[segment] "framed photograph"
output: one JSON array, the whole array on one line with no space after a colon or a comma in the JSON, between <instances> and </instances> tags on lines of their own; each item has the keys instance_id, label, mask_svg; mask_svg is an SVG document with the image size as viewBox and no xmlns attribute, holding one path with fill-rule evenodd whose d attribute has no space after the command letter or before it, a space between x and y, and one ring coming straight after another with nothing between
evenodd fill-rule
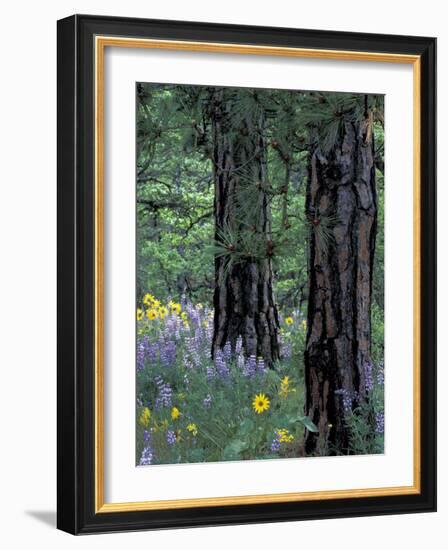
<instances>
[{"instance_id":1,"label":"framed photograph","mask_svg":"<svg viewBox=\"0 0 448 550\"><path fill-rule=\"evenodd\" d=\"M435 511L436 505L436 376L435 39L429 38L75 15L58 22L58 527L72 534Z\"/></svg>"}]
</instances>

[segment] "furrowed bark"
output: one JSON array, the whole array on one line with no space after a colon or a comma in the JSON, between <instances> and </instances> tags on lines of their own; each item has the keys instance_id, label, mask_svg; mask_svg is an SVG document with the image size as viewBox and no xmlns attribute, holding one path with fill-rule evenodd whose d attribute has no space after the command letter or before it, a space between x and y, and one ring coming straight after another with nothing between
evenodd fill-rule
<instances>
[{"instance_id":1,"label":"furrowed bark","mask_svg":"<svg viewBox=\"0 0 448 550\"><path fill-rule=\"evenodd\" d=\"M364 365L370 361L371 329L370 314L377 213L372 116L366 112L361 121L346 121L341 123L341 131L335 146L326 154L317 144L311 153L307 191L306 209L311 228L310 247L308 326L305 356L306 412L320 430L317 434L307 432L305 445L307 454L321 455L347 453L349 445L349 432L343 415L365 398Z\"/></svg>"},{"instance_id":2,"label":"furrowed bark","mask_svg":"<svg viewBox=\"0 0 448 550\"><path fill-rule=\"evenodd\" d=\"M225 257L215 257L214 328L212 354L229 342L234 350L237 339L241 336L245 354L264 358L267 365L271 365L279 357L278 328L278 317L272 290L273 275L270 255L274 251L271 236L271 221L268 197L262 188L266 181L266 143L263 135L264 119L262 114L248 111L236 125L232 119L234 100L225 89L217 90L213 94L213 114L212 118L214 175L215 183L215 199L216 241L222 240L222 231L231 230L236 236ZM242 244L238 235L252 231L256 241L265 243L265 257L241 257L231 268L226 267L232 253L237 254ZM247 199L250 204L245 206Z\"/></svg>"}]
</instances>

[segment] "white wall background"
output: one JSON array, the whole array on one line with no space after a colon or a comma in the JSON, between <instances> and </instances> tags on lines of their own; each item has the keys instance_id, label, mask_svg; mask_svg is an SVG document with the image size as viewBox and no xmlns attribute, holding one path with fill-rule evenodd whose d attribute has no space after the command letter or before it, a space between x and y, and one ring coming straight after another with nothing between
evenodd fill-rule
<instances>
[{"instance_id":1,"label":"white wall background","mask_svg":"<svg viewBox=\"0 0 448 550\"><path fill-rule=\"evenodd\" d=\"M448 410L441 398L439 408L439 513L428 514L166 531L75 538L55 530L56 316L56 20L74 13L82 13L340 30L437 36L439 40L439 127L447 120L448 74L448 35L444 5L440 0L408 1L373 0L367 3L352 0L309 2L220 0L141 2L134 0L46 1L36 2L16 0L3 6L0 39L1 72L0 97L0 247L2 261L0 271L0 364L2 377L0 387L0 542L6 548L44 547L48 550L59 548L120 548L124 545L163 549L272 547L284 543L287 548L385 549L397 546L411 550L431 545L437 549L444 546L448 516L448 477L444 466L448 457L447 437ZM447 215L439 219L439 281L448 279L448 261L444 236L448 231ZM446 284L439 289L439 333L442 343L447 327L445 311L448 306ZM439 388L448 385L446 358L441 351L439 363ZM448 202L448 192L443 172L439 169L439 205ZM439 136L439 153L448 151L448 135L442 130Z\"/></svg>"}]
</instances>

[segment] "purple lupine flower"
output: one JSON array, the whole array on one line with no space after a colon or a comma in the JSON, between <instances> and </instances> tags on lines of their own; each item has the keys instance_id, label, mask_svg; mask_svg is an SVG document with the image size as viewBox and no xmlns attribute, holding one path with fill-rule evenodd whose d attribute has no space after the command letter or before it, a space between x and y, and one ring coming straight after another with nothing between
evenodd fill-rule
<instances>
[{"instance_id":1,"label":"purple lupine flower","mask_svg":"<svg viewBox=\"0 0 448 550\"><path fill-rule=\"evenodd\" d=\"M369 361L365 362L363 366L365 382L365 391L368 393L372 391L374 386L373 379L373 364Z\"/></svg>"},{"instance_id":2,"label":"purple lupine flower","mask_svg":"<svg viewBox=\"0 0 448 550\"><path fill-rule=\"evenodd\" d=\"M169 429L166 433L166 440L168 444L169 445L171 446L175 444L176 442L176 436L174 431L170 430Z\"/></svg>"},{"instance_id":3,"label":"purple lupine flower","mask_svg":"<svg viewBox=\"0 0 448 550\"><path fill-rule=\"evenodd\" d=\"M150 439L150 432L148 430L144 430L143 438L145 443L148 443Z\"/></svg>"},{"instance_id":4,"label":"purple lupine flower","mask_svg":"<svg viewBox=\"0 0 448 550\"><path fill-rule=\"evenodd\" d=\"M225 360L224 353L220 350L219 349L216 353L215 359L214 363L217 371L220 377L225 378L229 375L230 372Z\"/></svg>"},{"instance_id":5,"label":"purple lupine flower","mask_svg":"<svg viewBox=\"0 0 448 550\"><path fill-rule=\"evenodd\" d=\"M204 334L203 328L199 327L195 330L194 340L195 342L195 346L198 352L199 351L203 342Z\"/></svg>"},{"instance_id":6,"label":"purple lupine flower","mask_svg":"<svg viewBox=\"0 0 448 550\"><path fill-rule=\"evenodd\" d=\"M384 384L384 362L380 362L377 368L376 380L378 385L383 386Z\"/></svg>"},{"instance_id":7,"label":"purple lupine flower","mask_svg":"<svg viewBox=\"0 0 448 550\"><path fill-rule=\"evenodd\" d=\"M198 368L201 364L201 360L199 354L199 342L195 338L189 337L185 337L185 346L191 360L193 364Z\"/></svg>"},{"instance_id":8,"label":"purple lupine flower","mask_svg":"<svg viewBox=\"0 0 448 550\"><path fill-rule=\"evenodd\" d=\"M176 360L176 345L174 341L169 341L160 348L160 359L163 366L168 367L173 366Z\"/></svg>"},{"instance_id":9,"label":"purple lupine flower","mask_svg":"<svg viewBox=\"0 0 448 550\"><path fill-rule=\"evenodd\" d=\"M240 336L239 335L236 341L235 348L235 354L238 355L241 353L242 349L242 337Z\"/></svg>"},{"instance_id":10,"label":"purple lupine flower","mask_svg":"<svg viewBox=\"0 0 448 550\"><path fill-rule=\"evenodd\" d=\"M180 340L181 339L181 335L180 330L181 326L179 321L180 320L176 318L175 323L175 338L176 340Z\"/></svg>"},{"instance_id":11,"label":"purple lupine flower","mask_svg":"<svg viewBox=\"0 0 448 550\"><path fill-rule=\"evenodd\" d=\"M383 434L384 432L384 420L385 422L384 412L377 412L375 416L375 433L379 434Z\"/></svg>"},{"instance_id":12,"label":"purple lupine flower","mask_svg":"<svg viewBox=\"0 0 448 550\"><path fill-rule=\"evenodd\" d=\"M230 342L226 342L223 349L223 356L226 361L229 361L231 358L232 354L232 350Z\"/></svg>"},{"instance_id":13,"label":"purple lupine flower","mask_svg":"<svg viewBox=\"0 0 448 550\"><path fill-rule=\"evenodd\" d=\"M290 359L292 355L292 344L288 342L289 343L284 343L282 346L282 354L285 359Z\"/></svg>"},{"instance_id":14,"label":"purple lupine flower","mask_svg":"<svg viewBox=\"0 0 448 550\"><path fill-rule=\"evenodd\" d=\"M180 333L178 333L177 320L177 318L173 317L167 317L165 322L165 326L163 331L163 335L166 340L175 340L179 338L180 337Z\"/></svg>"},{"instance_id":15,"label":"purple lupine flower","mask_svg":"<svg viewBox=\"0 0 448 550\"><path fill-rule=\"evenodd\" d=\"M169 383L165 383L161 376L156 376L154 380L158 390L158 397L156 398L155 405L156 409L159 409L163 407L167 407L171 406L172 400L172 391L171 387Z\"/></svg>"},{"instance_id":16,"label":"purple lupine flower","mask_svg":"<svg viewBox=\"0 0 448 550\"><path fill-rule=\"evenodd\" d=\"M245 366L245 360L244 355L240 352L238 356L237 357L237 366L240 370L244 372Z\"/></svg>"},{"instance_id":17,"label":"purple lupine flower","mask_svg":"<svg viewBox=\"0 0 448 550\"><path fill-rule=\"evenodd\" d=\"M203 403L204 408L208 409L211 407L212 401L212 397L210 394L206 394L208 395L204 398Z\"/></svg>"},{"instance_id":18,"label":"purple lupine flower","mask_svg":"<svg viewBox=\"0 0 448 550\"><path fill-rule=\"evenodd\" d=\"M212 342L213 336L213 326L209 321L207 326L205 330L205 334L206 342L207 347L210 347Z\"/></svg>"},{"instance_id":19,"label":"purple lupine flower","mask_svg":"<svg viewBox=\"0 0 448 550\"><path fill-rule=\"evenodd\" d=\"M246 361L245 363L244 370L244 376L249 377L253 376L255 374L256 370L256 359L255 355L251 355Z\"/></svg>"},{"instance_id":20,"label":"purple lupine flower","mask_svg":"<svg viewBox=\"0 0 448 550\"><path fill-rule=\"evenodd\" d=\"M148 350L147 354L150 361L154 362L158 360L159 356L159 348L157 343L152 343L148 346Z\"/></svg>"},{"instance_id":21,"label":"purple lupine flower","mask_svg":"<svg viewBox=\"0 0 448 550\"><path fill-rule=\"evenodd\" d=\"M354 392L350 392L344 389L340 389L335 391L335 394L337 394L341 396L342 403L343 409L345 413L351 411L353 405L353 401L355 397L356 396Z\"/></svg>"},{"instance_id":22,"label":"purple lupine flower","mask_svg":"<svg viewBox=\"0 0 448 550\"><path fill-rule=\"evenodd\" d=\"M206 369L206 376L208 380L213 380L211 379L215 378L216 374L215 368L212 366L208 366Z\"/></svg>"},{"instance_id":23,"label":"purple lupine flower","mask_svg":"<svg viewBox=\"0 0 448 550\"><path fill-rule=\"evenodd\" d=\"M199 311L196 309L190 304L187 308L188 313L191 324L197 329L200 325L201 320Z\"/></svg>"},{"instance_id":24,"label":"purple lupine flower","mask_svg":"<svg viewBox=\"0 0 448 550\"><path fill-rule=\"evenodd\" d=\"M166 317L163 332L163 338L167 341L177 341L181 338L180 329L180 320L178 316L172 313Z\"/></svg>"},{"instance_id":25,"label":"purple lupine flower","mask_svg":"<svg viewBox=\"0 0 448 550\"><path fill-rule=\"evenodd\" d=\"M140 372L144 368L146 359L153 362L157 361L158 355L158 348L157 344L153 344L152 345L147 335L137 342L137 347L136 353L137 359L137 368Z\"/></svg>"},{"instance_id":26,"label":"purple lupine flower","mask_svg":"<svg viewBox=\"0 0 448 550\"><path fill-rule=\"evenodd\" d=\"M151 465L153 460L153 452L150 446L145 446L142 451L142 452L139 463L142 466Z\"/></svg>"},{"instance_id":27,"label":"purple lupine flower","mask_svg":"<svg viewBox=\"0 0 448 550\"><path fill-rule=\"evenodd\" d=\"M265 362L263 358L259 358L257 364L257 372L264 374L265 373L267 369L266 370Z\"/></svg>"},{"instance_id":28,"label":"purple lupine flower","mask_svg":"<svg viewBox=\"0 0 448 550\"><path fill-rule=\"evenodd\" d=\"M275 437L272 441L271 443L270 450L275 453L279 451L281 446L281 445L280 441L278 437Z\"/></svg>"},{"instance_id":29,"label":"purple lupine flower","mask_svg":"<svg viewBox=\"0 0 448 550\"><path fill-rule=\"evenodd\" d=\"M144 369L145 363L145 353L144 344L143 340L139 342L138 342L137 346L136 355L137 370L140 371Z\"/></svg>"},{"instance_id":30,"label":"purple lupine flower","mask_svg":"<svg viewBox=\"0 0 448 550\"><path fill-rule=\"evenodd\" d=\"M159 353L159 358L162 364L163 364L165 359L164 357L165 343L165 339L163 334L161 333L159 336L157 343L157 345Z\"/></svg>"}]
</instances>

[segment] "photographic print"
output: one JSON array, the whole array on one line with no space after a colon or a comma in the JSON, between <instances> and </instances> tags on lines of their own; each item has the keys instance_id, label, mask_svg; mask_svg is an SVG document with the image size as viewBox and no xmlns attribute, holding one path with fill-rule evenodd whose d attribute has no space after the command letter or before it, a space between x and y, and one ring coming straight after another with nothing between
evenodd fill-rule
<instances>
[{"instance_id":1,"label":"photographic print","mask_svg":"<svg viewBox=\"0 0 448 550\"><path fill-rule=\"evenodd\" d=\"M384 119L383 96L345 93L138 83L136 88L137 162L136 178L137 248L137 345L136 460L141 465L384 453Z\"/></svg>"},{"instance_id":2,"label":"photographic print","mask_svg":"<svg viewBox=\"0 0 448 550\"><path fill-rule=\"evenodd\" d=\"M58 20L58 529L76 534L436 511L436 115L436 42L434 38L80 15Z\"/></svg>"}]
</instances>

